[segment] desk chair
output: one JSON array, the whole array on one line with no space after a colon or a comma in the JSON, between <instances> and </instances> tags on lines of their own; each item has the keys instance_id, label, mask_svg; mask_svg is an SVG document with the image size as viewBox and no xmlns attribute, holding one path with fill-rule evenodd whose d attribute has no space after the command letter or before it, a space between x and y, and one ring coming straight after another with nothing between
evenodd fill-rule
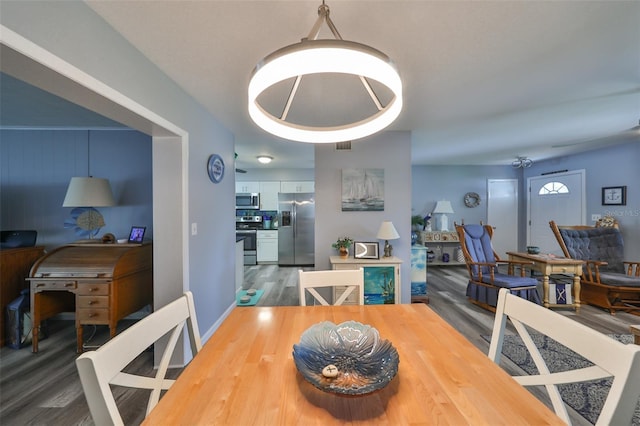
<instances>
[{"instance_id":1,"label":"desk chair","mask_svg":"<svg viewBox=\"0 0 640 426\"><path fill-rule=\"evenodd\" d=\"M499 364L505 332L507 318L509 318L522 339L538 370L539 375L515 376L514 379L523 386L545 386L557 415L570 425L571 423L565 405L557 388L557 384L572 383L612 377L613 383L598 419L595 425L630 424L640 395L640 345L626 345L558 313L527 301L510 293L508 289L500 289L488 357ZM565 346L594 364L594 366L555 373L551 373L525 326L545 335Z\"/></svg>"},{"instance_id":2,"label":"desk chair","mask_svg":"<svg viewBox=\"0 0 640 426\"><path fill-rule=\"evenodd\" d=\"M344 287L344 291L337 297L333 305L342 305L345 301L354 291L358 291L358 304L364 304L364 270L362 268L355 270L336 270L314 271L307 271L299 270L299 297L301 306L306 306L306 295L308 291L321 305L329 305L328 301L315 289L320 288L334 288L337 290L334 294L339 293Z\"/></svg>"},{"instance_id":3,"label":"desk chair","mask_svg":"<svg viewBox=\"0 0 640 426\"><path fill-rule=\"evenodd\" d=\"M124 425L110 387L112 385L151 390L146 412L147 416L159 401L161 391L168 389L175 380L166 379L165 375L176 344L186 323L193 357L201 350L202 346L191 292L186 292L183 296L147 316L110 340L97 350L83 353L75 361L92 417L96 424ZM122 372L127 365L150 346L164 336L170 334L169 340L158 367L155 377L145 377Z\"/></svg>"}]
</instances>

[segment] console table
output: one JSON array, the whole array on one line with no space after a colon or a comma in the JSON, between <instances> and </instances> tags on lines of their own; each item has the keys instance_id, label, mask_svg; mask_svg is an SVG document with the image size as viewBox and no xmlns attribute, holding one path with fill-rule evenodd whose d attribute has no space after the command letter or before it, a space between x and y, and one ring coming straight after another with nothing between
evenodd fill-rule
<instances>
[{"instance_id":1,"label":"console table","mask_svg":"<svg viewBox=\"0 0 640 426\"><path fill-rule=\"evenodd\" d=\"M554 307L574 307L578 312L580 307L580 278L582 274L582 269L583 261L550 255L522 253L520 252L507 252L509 260L529 262L534 262L528 267L542 274L543 278L543 303L545 308ZM551 304L549 301L549 276L553 274L567 274L572 275L573 304Z\"/></svg>"},{"instance_id":2,"label":"console table","mask_svg":"<svg viewBox=\"0 0 640 426\"><path fill-rule=\"evenodd\" d=\"M123 318L153 303L153 282L152 243L139 245L119 244L89 244L69 245L57 248L38 260L32 268L29 280L31 287L31 311L33 324L32 343L33 353L38 352L38 328L43 320L62 312L75 311L75 316L77 339L77 353L83 352L83 325L109 325L110 337L115 337L117 323Z\"/></svg>"},{"instance_id":3,"label":"console table","mask_svg":"<svg viewBox=\"0 0 640 426\"><path fill-rule=\"evenodd\" d=\"M464 261L460 262L457 260L456 253L456 249L460 247L459 237L456 231L419 231L420 242L429 249L437 248L436 254L436 258L431 262L428 263L433 266L456 266L465 265ZM449 257L448 263L443 260L443 255L446 253Z\"/></svg>"},{"instance_id":4,"label":"console table","mask_svg":"<svg viewBox=\"0 0 640 426\"><path fill-rule=\"evenodd\" d=\"M399 304L401 300L401 286L400 267L402 260L394 256L377 259L363 259L350 257L346 258L342 258L339 256L330 256L330 262L333 270L350 270L363 268L365 285L364 291L365 297L364 304L387 304L394 303ZM345 302L354 304L356 301L350 296Z\"/></svg>"}]
</instances>

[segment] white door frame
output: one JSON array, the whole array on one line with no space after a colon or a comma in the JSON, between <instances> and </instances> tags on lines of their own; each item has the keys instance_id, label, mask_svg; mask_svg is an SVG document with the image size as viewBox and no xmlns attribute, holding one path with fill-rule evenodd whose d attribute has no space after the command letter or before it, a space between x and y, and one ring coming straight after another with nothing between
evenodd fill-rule
<instances>
[{"instance_id":1,"label":"white door frame","mask_svg":"<svg viewBox=\"0 0 640 426\"><path fill-rule=\"evenodd\" d=\"M3 61L3 71L10 70L23 73L24 80L69 101L122 123L130 127L152 136L153 203L154 245L154 307L161 307L190 288L189 282L188 165L188 132L57 56L6 27L0 24L0 46L2 57L9 60ZM179 181L172 182L173 188L179 188L181 205L176 208L175 197L163 196L157 180L163 172L166 177L168 169L170 176L179 177ZM172 229L179 229L175 236L171 233ZM186 347L186 339L181 346Z\"/></svg>"}]
</instances>

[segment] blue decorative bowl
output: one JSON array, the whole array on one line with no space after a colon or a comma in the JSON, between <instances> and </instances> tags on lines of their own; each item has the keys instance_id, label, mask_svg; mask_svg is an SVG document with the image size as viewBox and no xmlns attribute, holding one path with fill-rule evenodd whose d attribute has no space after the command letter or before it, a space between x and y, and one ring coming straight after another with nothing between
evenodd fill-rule
<instances>
[{"instance_id":1,"label":"blue decorative bowl","mask_svg":"<svg viewBox=\"0 0 640 426\"><path fill-rule=\"evenodd\" d=\"M293 359L298 370L304 378L316 387L327 392L348 395L364 395L383 388L394 378L398 371L399 359L397 351L389 341L381 339L377 330L370 326L354 321L349 321L336 325L328 320L314 325L304 332L299 343L293 345Z\"/></svg>"}]
</instances>

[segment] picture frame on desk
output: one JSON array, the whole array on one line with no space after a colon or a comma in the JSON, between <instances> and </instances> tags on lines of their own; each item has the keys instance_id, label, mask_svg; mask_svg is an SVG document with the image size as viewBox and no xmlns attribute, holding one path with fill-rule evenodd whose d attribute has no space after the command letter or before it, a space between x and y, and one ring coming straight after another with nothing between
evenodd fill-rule
<instances>
[{"instance_id":1,"label":"picture frame on desk","mask_svg":"<svg viewBox=\"0 0 640 426\"><path fill-rule=\"evenodd\" d=\"M360 259L379 259L379 246L378 242L354 242L354 257Z\"/></svg>"}]
</instances>

